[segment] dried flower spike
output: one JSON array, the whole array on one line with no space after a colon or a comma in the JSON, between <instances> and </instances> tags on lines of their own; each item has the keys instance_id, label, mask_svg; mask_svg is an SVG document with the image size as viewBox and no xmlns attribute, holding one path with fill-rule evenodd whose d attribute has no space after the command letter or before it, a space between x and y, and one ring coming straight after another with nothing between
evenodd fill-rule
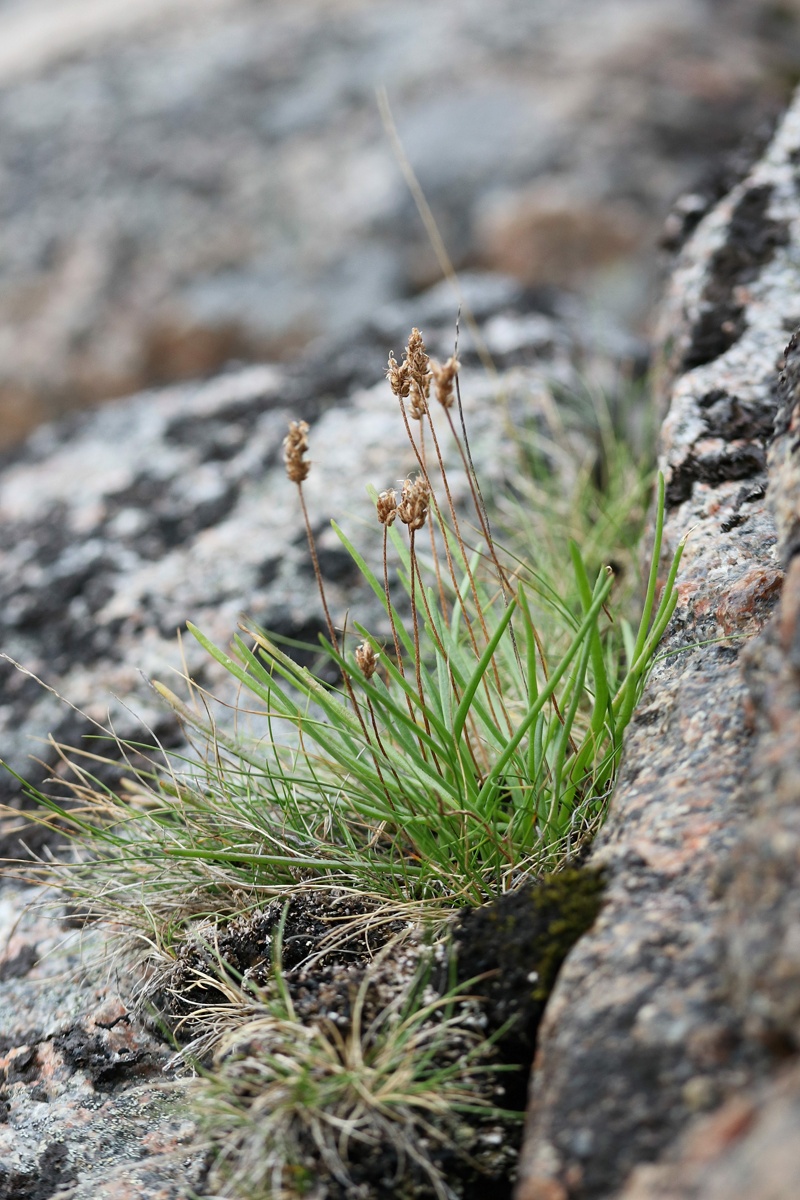
<instances>
[{"instance_id":1,"label":"dried flower spike","mask_svg":"<svg viewBox=\"0 0 800 1200\"><path fill-rule=\"evenodd\" d=\"M401 500L397 507L397 514L403 523L407 525L410 532L418 531L424 524L427 516L430 492L427 484L424 479L418 478L412 482L409 478L404 481Z\"/></svg>"},{"instance_id":2,"label":"dried flower spike","mask_svg":"<svg viewBox=\"0 0 800 1200\"><path fill-rule=\"evenodd\" d=\"M415 326L412 330L406 350L405 365L411 378L409 413L413 419L420 420L428 411L427 402L430 394L431 380L430 361L420 332Z\"/></svg>"},{"instance_id":3,"label":"dried flower spike","mask_svg":"<svg viewBox=\"0 0 800 1200\"><path fill-rule=\"evenodd\" d=\"M356 662L365 679L369 680L376 671L378 663L378 657L370 644L366 642L362 642L355 650L355 656Z\"/></svg>"},{"instance_id":4,"label":"dried flower spike","mask_svg":"<svg viewBox=\"0 0 800 1200\"><path fill-rule=\"evenodd\" d=\"M449 408L453 405L455 397L454 392L454 383L460 367L460 362L452 355L442 366L431 361L431 369L435 386L436 399L442 407Z\"/></svg>"},{"instance_id":5,"label":"dried flower spike","mask_svg":"<svg viewBox=\"0 0 800 1200\"><path fill-rule=\"evenodd\" d=\"M395 489L390 489L380 493L376 505L376 509L379 522L383 525L387 527L393 524L397 514L397 498Z\"/></svg>"},{"instance_id":6,"label":"dried flower spike","mask_svg":"<svg viewBox=\"0 0 800 1200\"><path fill-rule=\"evenodd\" d=\"M428 404L427 399L416 380L412 380L409 401L409 415L415 420L421 420L424 415L428 412Z\"/></svg>"},{"instance_id":7,"label":"dried flower spike","mask_svg":"<svg viewBox=\"0 0 800 1200\"><path fill-rule=\"evenodd\" d=\"M299 484L305 480L309 473L311 464L302 457L308 452L308 437L309 425L304 421L291 421L289 428L289 432L283 443L285 465L288 478L293 482Z\"/></svg>"},{"instance_id":8,"label":"dried flower spike","mask_svg":"<svg viewBox=\"0 0 800 1200\"><path fill-rule=\"evenodd\" d=\"M392 352L389 357L386 375L394 394L400 398L404 398L408 396L412 381L409 374L407 360L398 365Z\"/></svg>"},{"instance_id":9,"label":"dried flower spike","mask_svg":"<svg viewBox=\"0 0 800 1200\"><path fill-rule=\"evenodd\" d=\"M415 326L412 330L406 350L406 356L405 360L408 366L408 371L412 378L418 385L426 399L430 390L430 362L421 333Z\"/></svg>"}]
</instances>

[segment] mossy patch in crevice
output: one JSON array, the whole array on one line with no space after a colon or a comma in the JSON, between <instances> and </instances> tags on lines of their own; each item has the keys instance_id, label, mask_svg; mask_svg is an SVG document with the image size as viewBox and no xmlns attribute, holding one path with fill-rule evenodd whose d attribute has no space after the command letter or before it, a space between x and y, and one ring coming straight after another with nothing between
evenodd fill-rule
<instances>
[{"instance_id":1,"label":"mossy patch in crevice","mask_svg":"<svg viewBox=\"0 0 800 1200\"><path fill-rule=\"evenodd\" d=\"M490 1034L508 1025L498 1044L505 1062L519 1066L518 1086L522 1092L520 1107L524 1107L524 1097L538 1029L548 999L560 969L571 948L592 925L601 908L605 879L600 869L577 865L546 876L505 894L490 903L462 914L454 925L453 938L459 984L489 972L473 989L482 996ZM514 1086L509 1076L509 1094Z\"/></svg>"}]
</instances>

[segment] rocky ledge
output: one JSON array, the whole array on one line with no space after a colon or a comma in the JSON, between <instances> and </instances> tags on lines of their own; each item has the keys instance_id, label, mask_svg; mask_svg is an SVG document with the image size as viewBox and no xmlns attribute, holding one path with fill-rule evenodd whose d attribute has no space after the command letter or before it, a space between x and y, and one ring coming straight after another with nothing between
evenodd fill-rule
<instances>
[{"instance_id":1,"label":"rocky ledge","mask_svg":"<svg viewBox=\"0 0 800 1200\"><path fill-rule=\"evenodd\" d=\"M609 884L602 916L569 956L545 1016L534 1069L519 1200L620 1197L626 1200L795 1196L800 1188L800 1149L790 1133L798 1102L797 1050L800 1007L798 753L798 503L797 416L800 237L800 103L795 101L761 160L701 223L677 260L661 317L661 392L666 409L660 459L667 478L669 548L686 538L675 618L633 723L611 812L591 857L606 868Z\"/></svg>"}]
</instances>

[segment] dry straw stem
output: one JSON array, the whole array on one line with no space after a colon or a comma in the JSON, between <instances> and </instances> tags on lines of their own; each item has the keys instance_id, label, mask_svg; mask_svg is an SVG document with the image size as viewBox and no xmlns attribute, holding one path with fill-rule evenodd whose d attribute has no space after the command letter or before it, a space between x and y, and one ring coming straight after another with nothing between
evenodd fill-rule
<instances>
[{"instance_id":1,"label":"dry straw stem","mask_svg":"<svg viewBox=\"0 0 800 1200\"><path fill-rule=\"evenodd\" d=\"M457 274L440 232L435 218L400 139L392 113L386 87L377 88L376 96L382 121L396 159L416 206L432 246L443 275L453 289L460 308L463 312L482 363L489 376L497 383L498 373L474 315L463 295Z\"/></svg>"},{"instance_id":2,"label":"dry straw stem","mask_svg":"<svg viewBox=\"0 0 800 1200\"><path fill-rule=\"evenodd\" d=\"M377 956L353 991L350 1018L344 1029L323 1017L306 1026L299 1021L278 961L274 985L259 1001L259 1013L223 1038L212 1068L198 1081L204 1098L205 1121L215 1143L223 1142L226 1151L215 1162L211 1181L219 1196L289 1197L311 1175L318 1177L319 1162L347 1194L357 1194L352 1162L380 1161L385 1187L404 1188L413 1174L438 1200L455 1200L455 1194L435 1160L437 1152L469 1158L453 1138L466 1110L491 1120L515 1118L493 1107L498 1065L491 1042L482 1035L475 1000L461 988L441 996L426 985L430 956L424 953L420 970L406 979L390 944ZM381 998L387 972L392 972L392 999Z\"/></svg>"}]
</instances>

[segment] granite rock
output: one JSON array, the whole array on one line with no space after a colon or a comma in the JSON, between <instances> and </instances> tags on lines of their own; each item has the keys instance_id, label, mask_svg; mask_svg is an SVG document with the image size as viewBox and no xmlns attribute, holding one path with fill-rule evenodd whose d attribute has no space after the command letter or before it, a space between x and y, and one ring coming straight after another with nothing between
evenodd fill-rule
<instances>
[{"instance_id":1,"label":"granite rock","mask_svg":"<svg viewBox=\"0 0 800 1200\"><path fill-rule=\"evenodd\" d=\"M765 153L733 190L701 221L675 265L661 317L661 390L666 411L660 450L667 488L667 553L686 537L676 614L629 733L620 781L591 858L609 873L608 901L594 929L569 956L544 1019L534 1071L518 1200L719 1196L788 1197L797 1193L797 1159L789 1129L797 1102L797 1072L772 1085L771 1078L797 1046L800 993L798 966L798 681L792 659L796 625L798 577L793 541L797 522L796 440L793 436L797 348L786 344L798 321L800 101L795 100Z\"/></svg>"},{"instance_id":2,"label":"granite rock","mask_svg":"<svg viewBox=\"0 0 800 1200\"><path fill-rule=\"evenodd\" d=\"M41 1200L62 1194L76 1200L146 1195L163 1200L177 1200L202 1181L206 1165L203 1156L187 1146L196 1128L171 1067L172 1047L130 1012L135 985L109 954L109 941L101 929L85 929L57 917L53 899L37 888L0 893L0 1195L18 1200Z\"/></svg>"}]
</instances>

